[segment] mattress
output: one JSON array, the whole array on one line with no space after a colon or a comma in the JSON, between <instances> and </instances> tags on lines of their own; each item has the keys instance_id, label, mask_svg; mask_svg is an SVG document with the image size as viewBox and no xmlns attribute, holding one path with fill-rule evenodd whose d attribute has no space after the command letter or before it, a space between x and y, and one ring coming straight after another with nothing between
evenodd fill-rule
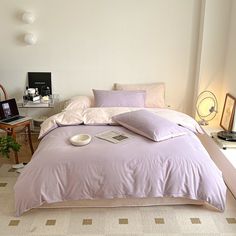
<instances>
[{"instance_id":1,"label":"mattress","mask_svg":"<svg viewBox=\"0 0 236 236\"><path fill-rule=\"evenodd\" d=\"M37 208L51 208L49 209L56 208L85 208L90 207L88 208L113 207L139 207L152 206L185 205L201 205L206 207L211 210L216 210L218 209L204 201L200 200L194 200L187 198L183 198L163 197L161 198L136 198L114 199L90 200L81 200L67 201L52 203L45 203ZM202 144L206 149L212 158L214 160L218 158L222 158L222 154L218 152L218 148L214 144L209 136L205 134L199 134L198 137Z\"/></svg>"},{"instance_id":2,"label":"mattress","mask_svg":"<svg viewBox=\"0 0 236 236\"><path fill-rule=\"evenodd\" d=\"M156 205L160 201L165 204L177 204L179 199L196 204L209 204L221 211L224 210L226 189L221 173L214 163L196 135L190 131L185 135L161 142L154 142L142 136L135 134L120 126L99 126L80 125L61 127L53 130L44 137L30 162L19 177L15 186L16 214L18 216L31 209L49 204L53 206L58 206L58 202L62 202L66 205L79 203L82 207L90 203L95 207L110 205L118 206L129 205ZM113 144L93 136L97 134L109 130L114 130L127 133L133 138L118 144ZM87 133L94 137L89 145L82 147L74 147L68 142L71 136L78 133ZM76 203L77 199L81 201Z\"/></svg>"}]
</instances>

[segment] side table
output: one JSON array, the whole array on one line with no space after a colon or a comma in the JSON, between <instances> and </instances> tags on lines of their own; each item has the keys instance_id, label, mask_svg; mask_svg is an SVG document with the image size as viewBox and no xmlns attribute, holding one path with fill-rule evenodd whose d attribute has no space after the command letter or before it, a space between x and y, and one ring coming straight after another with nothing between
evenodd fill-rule
<instances>
[{"instance_id":1,"label":"side table","mask_svg":"<svg viewBox=\"0 0 236 236\"><path fill-rule=\"evenodd\" d=\"M23 115L28 116L28 115L34 118L32 123L31 129L33 132L34 134L36 131L36 134L39 133L38 127L39 128L40 128L40 124L45 120L45 116L38 116L40 115L39 111L36 111L36 109L51 109L50 114L51 114L56 110L54 109L58 110L58 112L62 110L59 103L59 95L57 94L52 94L47 102L41 98L40 100L34 102L32 101L19 100L17 101L17 105ZM32 110L34 110L33 113L32 115ZM31 113L30 115L27 113ZM48 118L47 115L46 118ZM37 116L36 114L37 112Z\"/></svg>"},{"instance_id":2,"label":"side table","mask_svg":"<svg viewBox=\"0 0 236 236\"><path fill-rule=\"evenodd\" d=\"M208 142L209 146L209 149L213 149L210 146L214 146L215 148L219 150L219 154L214 151L215 156L211 156L218 167L222 172L224 177L224 179L228 187L231 191L235 198L236 198L236 187L235 183L236 175L236 148L229 148L225 149L221 148L215 140L214 138L211 138L210 142ZM212 133L218 132L222 130L219 126L213 126L207 125L209 126L202 126L202 127L206 134L210 137L212 137Z\"/></svg>"},{"instance_id":3,"label":"side table","mask_svg":"<svg viewBox=\"0 0 236 236\"><path fill-rule=\"evenodd\" d=\"M7 132L7 136L8 135L12 137L16 140L16 131L15 131L17 127L23 127L27 129L28 138L29 140L29 145L31 150L32 156L34 152L34 151L32 143L31 134L30 126L31 120L25 120L25 121L14 123L15 124L0 123L0 129L1 129ZM15 160L16 164L19 164L18 153L16 152L14 152L15 156Z\"/></svg>"}]
</instances>

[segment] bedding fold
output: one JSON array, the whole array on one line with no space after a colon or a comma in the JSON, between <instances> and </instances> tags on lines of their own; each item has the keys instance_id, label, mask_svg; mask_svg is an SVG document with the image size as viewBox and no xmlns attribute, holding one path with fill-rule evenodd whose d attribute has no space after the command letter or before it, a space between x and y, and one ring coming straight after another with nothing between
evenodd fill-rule
<instances>
[{"instance_id":1,"label":"bedding fold","mask_svg":"<svg viewBox=\"0 0 236 236\"><path fill-rule=\"evenodd\" d=\"M65 110L45 120L41 126L40 134L39 135L39 139L43 138L47 133L60 126L78 125L83 123L87 125L114 125L118 124L111 118L114 116L128 112L140 110L144 110L151 111L155 113L161 117L166 119L172 122L182 126L196 133L203 133L202 129L196 121L191 117L183 113L175 111L170 109L154 108L144 108L122 107L94 107L90 108L81 109L83 108L73 110Z\"/></svg>"}]
</instances>

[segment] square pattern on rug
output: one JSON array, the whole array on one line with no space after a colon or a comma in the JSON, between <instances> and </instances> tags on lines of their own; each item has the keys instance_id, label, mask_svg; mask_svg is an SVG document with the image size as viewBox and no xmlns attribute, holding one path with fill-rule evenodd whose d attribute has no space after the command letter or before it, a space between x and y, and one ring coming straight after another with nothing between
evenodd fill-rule
<instances>
[{"instance_id":1,"label":"square pattern on rug","mask_svg":"<svg viewBox=\"0 0 236 236\"><path fill-rule=\"evenodd\" d=\"M20 220L11 220L8 225L9 226L18 226L18 225L20 222Z\"/></svg>"},{"instance_id":2,"label":"square pattern on rug","mask_svg":"<svg viewBox=\"0 0 236 236\"><path fill-rule=\"evenodd\" d=\"M47 220L46 223L47 226L54 226L56 224L56 220Z\"/></svg>"},{"instance_id":3,"label":"square pattern on rug","mask_svg":"<svg viewBox=\"0 0 236 236\"><path fill-rule=\"evenodd\" d=\"M90 208L86 209L82 208L78 208L76 209L72 209L70 215L69 225L68 229L68 233L73 235L80 234L103 234L105 231L105 216L106 212L104 209L98 208Z\"/></svg>"},{"instance_id":4,"label":"square pattern on rug","mask_svg":"<svg viewBox=\"0 0 236 236\"><path fill-rule=\"evenodd\" d=\"M83 219L83 221L82 225L92 225L92 219Z\"/></svg>"}]
</instances>

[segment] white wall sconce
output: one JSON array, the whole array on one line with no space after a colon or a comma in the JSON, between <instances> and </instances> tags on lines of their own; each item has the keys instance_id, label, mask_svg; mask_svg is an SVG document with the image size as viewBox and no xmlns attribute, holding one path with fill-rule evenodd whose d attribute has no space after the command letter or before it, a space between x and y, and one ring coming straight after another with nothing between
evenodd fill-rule
<instances>
[{"instance_id":1,"label":"white wall sconce","mask_svg":"<svg viewBox=\"0 0 236 236\"><path fill-rule=\"evenodd\" d=\"M25 34L24 38L24 42L29 45L35 45L37 42L37 38L34 34L30 33L26 33L28 34Z\"/></svg>"},{"instance_id":2,"label":"white wall sconce","mask_svg":"<svg viewBox=\"0 0 236 236\"><path fill-rule=\"evenodd\" d=\"M31 24L35 21L35 16L30 12L24 12L22 15L22 20L24 23Z\"/></svg>"}]
</instances>

